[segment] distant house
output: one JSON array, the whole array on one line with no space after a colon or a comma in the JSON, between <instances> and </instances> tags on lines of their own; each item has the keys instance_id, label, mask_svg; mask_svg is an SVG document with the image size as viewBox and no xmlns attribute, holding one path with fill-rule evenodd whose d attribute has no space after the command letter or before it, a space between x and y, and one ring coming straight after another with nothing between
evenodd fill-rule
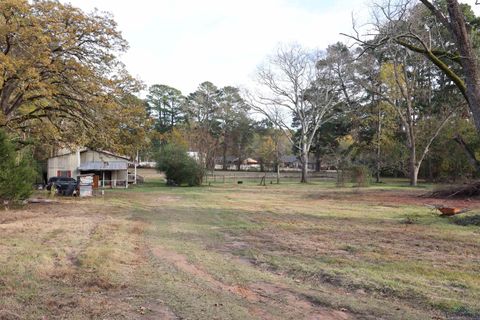
<instances>
[{"instance_id":1,"label":"distant house","mask_svg":"<svg viewBox=\"0 0 480 320\"><path fill-rule=\"evenodd\" d=\"M293 168L298 169L302 167L302 164L298 156L294 155L285 155L280 158L281 165L282 167L287 168ZM310 154L309 156L308 169L310 170L314 170L315 168L315 164L314 160Z\"/></svg>"},{"instance_id":2,"label":"distant house","mask_svg":"<svg viewBox=\"0 0 480 320\"><path fill-rule=\"evenodd\" d=\"M301 163L297 156L295 155L285 155L280 158L280 161L283 167L292 168L299 168L301 167Z\"/></svg>"},{"instance_id":3,"label":"distant house","mask_svg":"<svg viewBox=\"0 0 480 320\"><path fill-rule=\"evenodd\" d=\"M128 176L129 158L106 151L94 150L88 148L84 148L75 151L71 151L66 149L59 151L57 155L48 159L48 164L47 177L62 176L75 178L81 174L93 173L95 176L94 183L98 186L110 186L115 187L122 186L127 187Z\"/></svg>"},{"instance_id":4,"label":"distant house","mask_svg":"<svg viewBox=\"0 0 480 320\"><path fill-rule=\"evenodd\" d=\"M245 158L247 159L242 159L240 163L240 170L249 170L253 168L259 169L260 167L259 162L256 160L252 158ZM226 169L229 170L237 170L239 165L239 159L238 157L230 156L226 156L225 160L226 162ZM223 168L223 157L219 157L215 158L215 169L220 170L224 169Z\"/></svg>"},{"instance_id":5,"label":"distant house","mask_svg":"<svg viewBox=\"0 0 480 320\"><path fill-rule=\"evenodd\" d=\"M233 156L226 156L225 159L226 169L229 170L235 170L235 165L233 160L236 158ZM224 165L224 161L223 156L219 156L221 157L216 157L214 160L215 166L215 170L221 170L224 168L223 163Z\"/></svg>"},{"instance_id":6,"label":"distant house","mask_svg":"<svg viewBox=\"0 0 480 320\"><path fill-rule=\"evenodd\" d=\"M241 164L246 165L256 165L260 163L256 160L252 158L246 158L248 159L244 159ZM235 159L235 163L238 163L239 159L237 159L239 158Z\"/></svg>"}]
</instances>

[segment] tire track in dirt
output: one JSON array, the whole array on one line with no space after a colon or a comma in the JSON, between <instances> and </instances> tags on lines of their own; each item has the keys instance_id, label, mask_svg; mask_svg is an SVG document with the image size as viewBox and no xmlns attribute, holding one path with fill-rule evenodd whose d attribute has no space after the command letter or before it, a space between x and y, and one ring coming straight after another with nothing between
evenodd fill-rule
<instances>
[{"instance_id":1,"label":"tire track in dirt","mask_svg":"<svg viewBox=\"0 0 480 320\"><path fill-rule=\"evenodd\" d=\"M55 203L41 204L30 204L19 210L8 211L8 215L0 215L0 231L5 236L10 234L21 240L34 242L39 247L31 248L21 248L28 254L42 253L43 259L32 273L41 288L41 294L28 301L33 307L21 302L7 306L0 303L0 320L28 319L34 308L41 308L44 315L43 319L122 319L163 319L168 320L179 319L165 304L155 299L154 294L145 294L144 289L137 281L142 281L142 274L137 274L137 268L146 262L144 256L138 255L138 261L115 261L115 267L126 269L130 266L132 271L122 274L119 268L119 275L111 278L84 260L89 258L89 250L102 248L104 242L109 244L114 251L124 245L117 239L123 239L140 247L144 241L143 233L145 228L143 224L126 220L131 215L130 206L121 206L101 201L78 200L66 201L61 200ZM5 248L12 250L13 255L17 247L14 242L7 242ZM0 290L0 300L5 293ZM121 238L114 238L119 231ZM0 251L4 248L0 243ZM21 288L13 292L21 292ZM0 279L0 289L3 288Z\"/></svg>"},{"instance_id":2,"label":"tire track in dirt","mask_svg":"<svg viewBox=\"0 0 480 320\"><path fill-rule=\"evenodd\" d=\"M217 291L228 293L246 301L248 304L248 309L252 316L258 317L262 319L279 319L266 311L264 307L270 307L282 311L281 313L285 315L301 314L303 319L314 320L320 319L325 320L346 320L353 319L353 316L343 311L335 310L315 305L306 300L286 286L278 284L259 282L246 286L232 285L226 284L216 279L206 271L199 267L188 262L187 258L183 255L160 246L156 246L149 248L153 256L172 265L177 269L190 275L195 278L199 278L207 283Z\"/></svg>"}]
</instances>

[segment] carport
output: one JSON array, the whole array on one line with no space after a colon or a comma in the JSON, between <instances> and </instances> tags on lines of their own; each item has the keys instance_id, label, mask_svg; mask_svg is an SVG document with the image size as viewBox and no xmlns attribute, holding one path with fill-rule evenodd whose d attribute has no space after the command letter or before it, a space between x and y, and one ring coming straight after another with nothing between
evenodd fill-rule
<instances>
[{"instance_id":1,"label":"carport","mask_svg":"<svg viewBox=\"0 0 480 320\"><path fill-rule=\"evenodd\" d=\"M128 188L128 161L90 161L83 163L79 166L79 170L82 174L93 173L94 175L94 188L109 186L113 188L118 187L123 187Z\"/></svg>"}]
</instances>

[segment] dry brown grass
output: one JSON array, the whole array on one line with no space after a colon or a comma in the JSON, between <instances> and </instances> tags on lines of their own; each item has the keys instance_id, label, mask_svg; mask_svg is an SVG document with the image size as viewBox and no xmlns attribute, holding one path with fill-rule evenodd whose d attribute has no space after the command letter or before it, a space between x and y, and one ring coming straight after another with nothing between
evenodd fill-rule
<instances>
[{"instance_id":1,"label":"dry brown grass","mask_svg":"<svg viewBox=\"0 0 480 320\"><path fill-rule=\"evenodd\" d=\"M140 299L136 297L139 285L136 273L147 261L138 248L144 243L142 235L145 223L130 220L127 212L100 200L68 200L54 205L35 204L18 211L2 212L0 251L0 309L5 314L18 315L19 319L38 319L46 315L46 319L66 318L71 319L124 318L131 319L142 317L137 311L139 304L148 303L148 299Z\"/></svg>"},{"instance_id":2,"label":"dry brown grass","mask_svg":"<svg viewBox=\"0 0 480 320\"><path fill-rule=\"evenodd\" d=\"M156 184L134 189L108 191L104 198L62 200L53 204L33 204L21 210L0 212L0 319L311 319L475 319L479 317L480 281L478 277L480 234L476 226L458 226L450 219L443 219L433 215L417 195L423 192L405 188L333 189L329 186L288 184L268 186L223 184L200 188L166 188ZM454 204L479 210L480 201L468 201Z\"/></svg>"}]
</instances>

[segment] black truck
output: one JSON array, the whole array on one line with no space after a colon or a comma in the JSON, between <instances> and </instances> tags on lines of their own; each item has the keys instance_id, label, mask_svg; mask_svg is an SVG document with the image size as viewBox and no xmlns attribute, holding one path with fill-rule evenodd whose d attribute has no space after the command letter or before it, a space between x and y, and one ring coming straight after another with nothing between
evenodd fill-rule
<instances>
[{"instance_id":1,"label":"black truck","mask_svg":"<svg viewBox=\"0 0 480 320\"><path fill-rule=\"evenodd\" d=\"M52 187L56 188L58 193L59 194L67 196L72 196L77 188L78 184L77 180L73 178L69 177L51 177L48 181L46 187L46 189L50 191Z\"/></svg>"}]
</instances>

